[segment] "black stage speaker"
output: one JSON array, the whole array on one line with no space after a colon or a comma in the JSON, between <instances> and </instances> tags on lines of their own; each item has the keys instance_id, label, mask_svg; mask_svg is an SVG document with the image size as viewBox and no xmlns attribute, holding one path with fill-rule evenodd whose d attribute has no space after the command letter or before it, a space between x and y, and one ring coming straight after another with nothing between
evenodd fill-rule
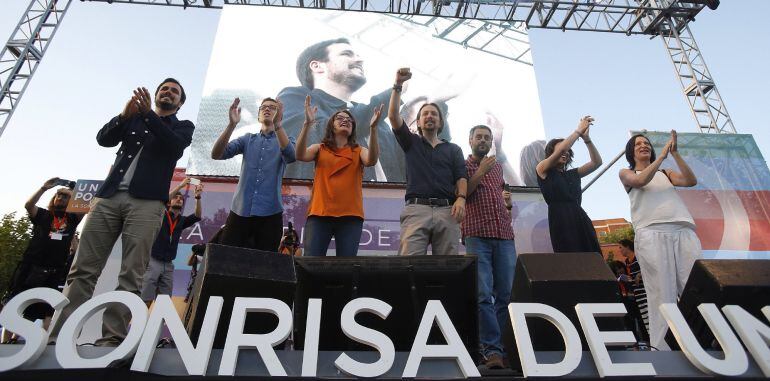
<instances>
[{"instance_id":1,"label":"black stage speaker","mask_svg":"<svg viewBox=\"0 0 770 381\"><path fill-rule=\"evenodd\" d=\"M478 342L477 292L476 256L433 256L365 257L344 258L338 257L295 257L298 284L295 302L295 348L303 349L308 301L311 297L323 299L319 350L373 350L346 337L340 328L340 315L343 308L349 301L361 297L377 298L391 305L393 309L388 318L383 320L373 314L361 313L355 318L360 324L384 333L392 340L397 351L409 351L411 347L428 300L440 300L469 352L475 358ZM435 324L428 341L432 344L446 344Z\"/></svg>"},{"instance_id":2,"label":"black stage speaker","mask_svg":"<svg viewBox=\"0 0 770 381\"><path fill-rule=\"evenodd\" d=\"M542 303L555 308L567 316L580 334L584 351L588 348L574 308L577 303L622 303L618 284L614 275L601 255L597 253L545 253L543 254L522 254L518 256L515 272L511 302L526 303ZM564 340L555 326L541 318L528 318L527 322L535 351L564 351ZM503 329L503 344L510 359L518 359L512 327L509 319ZM600 330L626 330L623 318L618 318L601 318L597 320Z\"/></svg>"},{"instance_id":3,"label":"black stage speaker","mask_svg":"<svg viewBox=\"0 0 770 381\"><path fill-rule=\"evenodd\" d=\"M765 321L764 315L760 311L762 307L770 305L770 261L764 260L697 260L694 265L678 303L679 308L702 347L709 349L720 349L718 343L696 307L703 303L714 303L720 308L726 305L738 305L761 321ZM665 340L672 350L679 350L678 344L669 330Z\"/></svg>"},{"instance_id":4,"label":"black stage speaker","mask_svg":"<svg viewBox=\"0 0 770 381\"><path fill-rule=\"evenodd\" d=\"M193 293L185 315L185 325L193 343L197 341L206 310L209 297L220 296L225 298L214 342L214 348L223 348L235 297L266 297L278 299L291 306L296 288L296 277L292 257L276 253L208 243L202 264L194 283ZM250 314L246 319L244 333L268 333L277 327L278 319L270 314Z\"/></svg>"}]
</instances>

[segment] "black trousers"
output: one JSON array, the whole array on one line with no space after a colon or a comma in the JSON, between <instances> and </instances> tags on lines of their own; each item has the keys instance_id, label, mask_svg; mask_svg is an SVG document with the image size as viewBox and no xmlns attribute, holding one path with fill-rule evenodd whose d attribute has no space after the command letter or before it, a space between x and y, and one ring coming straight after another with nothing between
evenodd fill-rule
<instances>
[{"instance_id":1,"label":"black trousers","mask_svg":"<svg viewBox=\"0 0 770 381\"><path fill-rule=\"evenodd\" d=\"M220 243L224 245L255 249L264 251L277 252L283 232L283 212L268 216L254 216L246 217L240 216L230 211L221 237Z\"/></svg>"}]
</instances>

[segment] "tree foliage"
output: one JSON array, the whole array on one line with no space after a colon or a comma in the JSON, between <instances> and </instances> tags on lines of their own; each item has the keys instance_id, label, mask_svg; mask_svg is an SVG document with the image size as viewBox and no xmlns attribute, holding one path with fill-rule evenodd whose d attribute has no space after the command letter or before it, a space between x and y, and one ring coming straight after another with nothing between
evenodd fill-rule
<instances>
[{"instance_id":1,"label":"tree foliage","mask_svg":"<svg viewBox=\"0 0 770 381\"><path fill-rule=\"evenodd\" d=\"M632 227L625 227L627 228L622 228L611 232L604 236L599 237L600 243L604 244L615 243L619 243L619 241L623 239L627 239L633 241L634 239L634 232Z\"/></svg>"},{"instance_id":2,"label":"tree foliage","mask_svg":"<svg viewBox=\"0 0 770 381\"><path fill-rule=\"evenodd\" d=\"M11 279L13 272L20 261L32 235L32 223L26 215L17 219L16 212L4 214L0 220L0 293L3 293L7 288Z\"/></svg>"}]
</instances>

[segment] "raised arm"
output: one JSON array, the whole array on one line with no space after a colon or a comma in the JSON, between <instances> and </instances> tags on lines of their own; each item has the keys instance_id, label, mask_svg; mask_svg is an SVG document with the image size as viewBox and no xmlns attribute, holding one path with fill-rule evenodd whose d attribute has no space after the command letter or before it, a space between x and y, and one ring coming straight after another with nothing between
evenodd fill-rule
<instances>
[{"instance_id":1,"label":"raised arm","mask_svg":"<svg viewBox=\"0 0 770 381\"><path fill-rule=\"evenodd\" d=\"M631 169L622 169L619 174L621 182L627 189L634 188L641 188L648 184L652 179L669 153L672 143L671 139L664 147L659 156L643 170L638 173Z\"/></svg>"},{"instance_id":2,"label":"raised arm","mask_svg":"<svg viewBox=\"0 0 770 381\"><path fill-rule=\"evenodd\" d=\"M401 94L404 83L412 77L412 74L409 68L400 68L397 72L394 87L391 93L391 95L388 112L388 117L393 130L397 130L401 128L403 124L403 120L399 112L399 108L401 103Z\"/></svg>"},{"instance_id":3,"label":"raised arm","mask_svg":"<svg viewBox=\"0 0 770 381\"><path fill-rule=\"evenodd\" d=\"M362 162L366 167L373 166L377 163L379 155L378 132L377 126L382 115L382 111L384 107L383 103L374 109L374 114L370 122L370 132L369 149L363 148L360 153Z\"/></svg>"},{"instance_id":4,"label":"raised arm","mask_svg":"<svg viewBox=\"0 0 770 381\"><path fill-rule=\"evenodd\" d=\"M134 96L137 100L137 107L142 116L149 131L159 141L163 143L164 148L176 154L177 157L182 157L185 148L191 144L194 126L191 122L183 121L173 128L163 122L158 114L152 110L152 98L149 92L146 88L142 87L134 91Z\"/></svg>"},{"instance_id":5,"label":"raised arm","mask_svg":"<svg viewBox=\"0 0 770 381\"><path fill-rule=\"evenodd\" d=\"M273 116L273 123L275 131L279 144L280 149L283 150L290 144L289 138L285 131L282 127L283 113L283 103L277 100L278 106L278 110Z\"/></svg>"},{"instance_id":6,"label":"raised arm","mask_svg":"<svg viewBox=\"0 0 770 381\"><path fill-rule=\"evenodd\" d=\"M122 140L125 128L125 122L136 114L138 110L135 97L132 96L128 101L120 114L112 119L103 126L99 131L96 138L99 145L106 147L113 147L119 144Z\"/></svg>"},{"instance_id":7,"label":"raised arm","mask_svg":"<svg viewBox=\"0 0 770 381\"><path fill-rule=\"evenodd\" d=\"M241 121L241 109L239 106L240 100L239 98L235 98L229 109L229 123L214 144L212 148L211 155L211 159L219 160L223 158L227 145L236 126Z\"/></svg>"},{"instance_id":8,"label":"raised arm","mask_svg":"<svg viewBox=\"0 0 770 381\"><path fill-rule=\"evenodd\" d=\"M541 179L545 179L548 171L556 167L559 159L561 155L569 150L581 134L582 135L589 128L593 120L590 116L586 116L580 120L580 121L577 129L563 140L556 145L553 153L542 161L536 166L536 170L537 174Z\"/></svg>"},{"instance_id":9,"label":"raised arm","mask_svg":"<svg viewBox=\"0 0 770 381\"><path fill-rule=\"evenodd\" d=\"M297 138L295 150L295 155L297 160L305 162L313 161L316 159L320 145L318 144L314 144L307 148L307 135L309 131L317 122L316 120L317 106L311 106L311 99L310 95L307 95L305 101L305 118L303 126Z\"/></svg>"},{"instance_id":10,"label":"raised arm","mask_svg":"<svg viewBox=\"0 0 770 381\"><path fill-rule=\"evenodd\" d=\"M56 177L48 180L27 200L24 206L30 218L33 219L37 214L38 210L37 203L44 193L55 186L56 182L60 178Z\"/></svg>"},{"instance_id":11,"label":"raised arm","mask_svg":"<svg viewBox=\"0 0 770 381\"><path fill-rule=\"evenodd\" d=\"M697 185L697 179L691 169L680 155L678 149L677 138L677 134L675 130L672 130L672 143L670 153L676 162L680 172L669 170L669 177L673 185L684 187L691 187Z\"/></svg>"},{"instance_id":12,"label":"raised arm","mask_svg":"<svg viewBox=\"0 0 770 381\"><path fill-rule=\"evenodd\" d=\"M202 219L202 214L201 195L204 187L202 183L197 185L196 186L194 191L195 205L195 209L194 214L198 219Z\"/></svg>"},{"instance_id":13,"label":"raised arm","mask_svg":"<svg viewBox=\"0 0 770 381\"><path fill-rule=\"evenodd\" d=\"M185 177L179 184L170 191L169 196L169 200L173 198L174 195L178 192L184 187L190 183L190 179L189 177Z\"/></svg>"},{"instance_id":14,"label":"raised arm","mask_svg":"<svg viewBox=\"0 0 770 381\"><path fill-rule=\"evenodd\" d=\"M589 135L589 128L587 128L584 133L580 136L583 140L589 152L590 161L584 164L578 168L578 174L582 177L586 176L594 171L602 165L602 160L601 156L592 141Z\"/></svg>"}]
</instances>

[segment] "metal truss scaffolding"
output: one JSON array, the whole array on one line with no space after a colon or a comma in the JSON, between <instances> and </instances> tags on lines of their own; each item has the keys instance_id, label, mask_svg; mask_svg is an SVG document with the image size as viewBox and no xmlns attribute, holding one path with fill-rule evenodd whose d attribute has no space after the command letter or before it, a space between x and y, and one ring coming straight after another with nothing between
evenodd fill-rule
<instances>
[{"instance_id":1,"label":"metal truss scaffolding","mask_svg":"<svg viewBox=\"0 0 770 381\"><path fill-rule=\"evenodd\" d=\"M32 0L25 13L0 53L0 137L2 135L31 78L44 55L72 0Z\"/></svg>"},{"instance_id":2,"label":"metal truss scaffolding","mask_svg":"<svg viewBox=\"0 0 770 381\"><path fill-rule=\"evenodd\" d=\"M736 133L735 127L700 51L688 26L684 25L678 29L669 23L665 23L670 28L661 28L660 36L671 59L683 92L700 131L706 133Z\"/></svg>"},{"instance_id":3,"label":"metal truss scaffolding","mask_svg":"<svg viewBox=\"0 0 770 381\"><path fill-rule=\"evenodd\" d=\"M618 33L629 35L660 36L668 51L700 132L723 133L736 133L735 128L689 29L687 24L708 4L715 0L87 0L99 2L196 8L220 9L226 5L272 6L382 13L433 29L436 38L525 64L533 65L526 29L532 28ZM32 0L30 7L0 55L0 82L2 89L0 108L1 135L28 82L69 5L71 0Z\"/></svg>"},{"instance_id":4,"label":"metal truss scaffolding","mask_svg":"<svg viewBox=\"0 0 770 381\"><path fill-rule=\"evenodd\" d=\"M240 5L271 6L384 13L396 15L427 16L451 18L523 23L526 28L536 28L609 32L631 34L657 35L657 27L666 15L675 19L680 23L688 23L704 8L704 0L514 0L88 0L100 2L174 6L189 8L220 8L224 5ZM640 23L646 15L652 13L659 15L659 19L644 24Z\"/></svg>"}]
</instances>

